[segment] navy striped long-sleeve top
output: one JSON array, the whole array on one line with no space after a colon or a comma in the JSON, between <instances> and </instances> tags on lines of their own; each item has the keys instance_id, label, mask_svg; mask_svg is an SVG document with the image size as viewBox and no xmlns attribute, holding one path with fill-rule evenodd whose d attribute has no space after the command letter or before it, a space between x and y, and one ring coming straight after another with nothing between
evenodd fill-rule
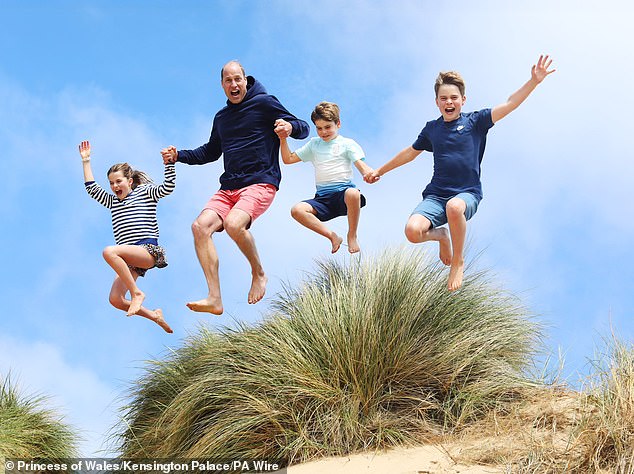
<instances>
[{"instance_id":1,"label":"navy striped long-sleeve top","mask_svg":"<svg viewBox=\"0 0 634 474\"><path fill-rule=\"evenodd\" d=\"M175 187L176 174L174 164L166 164L163 183L159 185L151 184L143 184L138 186L127 195L123 200L119 200L115 195L107 192L95 181L84 183L89 195L111 211L112 223L115 241L116 245L134 244L145 239L159 239L159 229L156 215L158 200L172 193Z\"/></svg>"}]
</instances>

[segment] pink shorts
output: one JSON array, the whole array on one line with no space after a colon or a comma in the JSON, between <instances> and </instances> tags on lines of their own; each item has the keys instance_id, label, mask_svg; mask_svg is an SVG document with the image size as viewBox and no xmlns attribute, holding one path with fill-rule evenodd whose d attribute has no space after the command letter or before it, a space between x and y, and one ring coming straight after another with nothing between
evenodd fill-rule
<instances>
[{"instance_id":1,"label":"pink shorts","mask_svg":"<svg viewBox=\"0 0 634 474\"><path fill-rule=\"evenodd\" d=\"M215 211L221 218L224 221L229 213L234 207L247 213L251 218L251 223L266 211L270 206L273 201L277 191L276 187L270 184L254 184L241 189L231 190L219 190L207 203L204 208Z\"/></svg>"}]
</instances>

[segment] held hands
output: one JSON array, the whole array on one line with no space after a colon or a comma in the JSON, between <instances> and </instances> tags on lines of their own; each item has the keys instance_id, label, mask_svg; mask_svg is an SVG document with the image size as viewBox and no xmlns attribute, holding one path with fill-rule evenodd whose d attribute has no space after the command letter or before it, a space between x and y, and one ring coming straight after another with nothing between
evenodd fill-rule
<instances>
[{"instance_id":1,"label":"held hands","mask_svg":"<svg viewBox=\"0 0 634 474\"><path fill-rule=\"evenodd\" d=\"M79 146L79 152L81 156L82 160L82 162L89 162L90 160L91 147L89 141L85 140L87 141L82 141Z\"/></svg>"},{"instance_id":2,"label":"held hands","mask_svg":"<svg viewBox=\"0 0 634 474\"><path fill-rule=\"evenodd\" d=\"M531 76L538 84L542 82L546 77L556 71L556 69L548 69L552 63L552 59L550 59L548 55L540 55L539 59L536 65L533 65L531 71Z\"/></svg>"},{"instance_id":3,"label":"held hands","mask_svg":"<svg viewBox=\"0 0 634 474\"><path fill-rule=\"evenodd\" d=\"M279 139L286 139L291 135L292 131L292 125L288 122L282 119L276 119L274 126L274 131L277 135Z\"/></svg>"},{"instance_id":4,"label":"held hands","mask_svg":"<svg viewBox=\"0 0 634 474\"><path fill-rule=\"evenodd\" d=\"M177 161L178 156L178 152L175 146L169 146L168 147L161 150L161 154L165 165L169 164L174 163Z\"/></svg>"},{"instance_id":5,"label":"held hands","mask_svg":"<svg viewBox=\"0 0 634 474\"><path fill-rule=\"evenodd\" d=\"M376 182L380 179L380 176L377 170L372 170L372 171L365 174L363 176L364 181L369 184L372 184Z\"/></svg>"}]
</instances>

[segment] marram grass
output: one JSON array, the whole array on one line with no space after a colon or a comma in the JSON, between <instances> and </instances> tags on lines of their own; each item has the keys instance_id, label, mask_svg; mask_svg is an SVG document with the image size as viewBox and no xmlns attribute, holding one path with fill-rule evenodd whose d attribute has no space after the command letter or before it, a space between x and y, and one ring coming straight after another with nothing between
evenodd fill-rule
<instances>
[{"instance_id":1,"label":"marram grass","mask_svg":"<svg viewBox=\"0 0 634 474\"><path fill-rule=\"evenodd\" d=\"M467 273L462 290L451 294L446 290L447 269L429 260L423 252L400 249L343 264L332 259L318 264L314 273L276 297L266 320L252 328L245 325L215 333L203 328L161 361L149 362L141 379L137 381L125 411L118 441L123 457L209 457L217 459L275 459L294 463L325 455L340 455L366 449L421 442L476 418L533 383L524 375L540 345L540 329L515 298L491 284L486 273Z\"/></svg>"},{"instance_id":2,"label":"marram grass","mask_svg":"<svg viewBox=\"0 0 634 474\"><path fill-rule=\"evenodd\" d=\"M52 410L46 407L47 399L41 396L29 397L20 396L17 390L12 384L8 376L3 381L0 376L0 461L4 458L46 459L53 460L75 457L76 453L77 436L70 427L63 423L58 415Z\"/></svg>"}]
</instances>

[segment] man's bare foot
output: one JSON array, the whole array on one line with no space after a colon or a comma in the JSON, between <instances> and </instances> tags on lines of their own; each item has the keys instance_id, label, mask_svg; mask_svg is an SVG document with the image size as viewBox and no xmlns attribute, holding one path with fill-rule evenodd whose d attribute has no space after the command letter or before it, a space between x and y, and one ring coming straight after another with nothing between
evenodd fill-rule
<instances>
[{"instance_id":1,"label":"man's bare foot","mask_svg":"<svg viewBox=\"0 0 634 474\"><path fill-rule=\"evenodd\" d=\"M343 241L343 240L339 235L334 232L332 232L330 239L330 240L332 244L332 248L331 253L336 253L339 249Z\"/></svg>"},{"instance_id":2,"label":"man's bare foot","mask_svg":"<svg viewBox=\"0 0 634 474\"><path fill-rule=\"evenodd\" d=\"M205 312L210 313L216 315L221 315L223 312L223 307L222 302L220 298L213 298L209 297L204 299L192 302L187 303L186 306L191 310L197 312Z\"/></svg>"},{"instance_id":3,"label":"man's bare foot","mask_svg":"<svg viewBox=\"0 0 634 474\"><path fill-rule=\"evenodd\" d=\"M445 228L442 227L435 229L442 234L439 240L439 257L443 264L447 265L447 266L452 264L452 260L453 254L452 250L451 243L448 231Z\"/></svg>"},{"instance_id":4,"label":"man's bare foot","mask_svg":"<svg viewBox=\"0 0 634 474\"><path fill-rule=\"evenodd\" d=\"M347 237L348 251L352 254L357 253L361 250L360 249L356 235L354 236L348 235Z\"/></svg>"},{"instance_id":5,"label":"man's bare foot","mask_svg":"<svg viewBox=\"0 0 634 474\"><path fill-rule=\"evenodd\" d=\"M248 296L248 304L254 304L260 301L264 296L266 288L266 284L268 280L265 274L261 274L252 276L252 284Z\"/></svg>"},{"instance_id":6,"label":"man's bare foot","mask_svg":"<svg viewBox=\"0 0 634 474\"><path fill-rule=\"evenodd\" d=\"M157 309L153 311L155 316L153 320L162 328L168 333L173 333L173 331L169 325L168 325L164 319L162 310L161 309Z\"/></svg>"},{"instance_id":7,"label":"man's bare foot","mask_svg":"<svg viewBox=\"0 0 634 474\"><path fill-rule=\"evenodd\" d=\"M144 293L139 290L133 294L127 313L127 317L128 316L136 315L139 311L145 298Z\"/></svg>"},{"instance_id":8,"label":"man's bare foot","mask_svg":"<svg viewBox=\"0 0 634 474\"><path fill-rule=\"evenodd\" d=\"M448 287L449 291L454 291L458 289L462 286L464 269L464 260L460 262L452 262L448 282Z\"/></svg>"}]
</instances>

